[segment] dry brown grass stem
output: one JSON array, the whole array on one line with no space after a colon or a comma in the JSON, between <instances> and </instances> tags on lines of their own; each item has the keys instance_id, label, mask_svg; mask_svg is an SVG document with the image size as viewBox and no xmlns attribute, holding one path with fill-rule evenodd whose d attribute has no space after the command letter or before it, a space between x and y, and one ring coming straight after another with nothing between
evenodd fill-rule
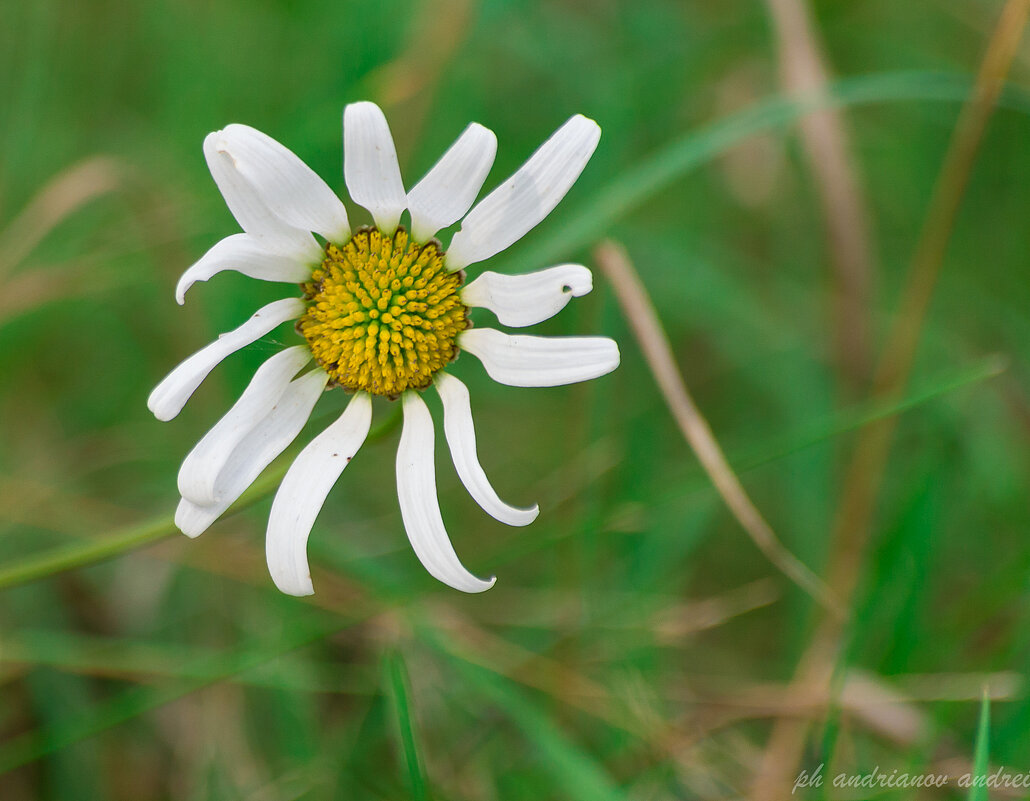
<instances>
[{"instance_id":1,"label":"dry brown grass stem","mask_svg":"<svg viewBox=\"0 0 1030 801\"><path fill-rule=\"evenodd\" d=\"M1030 0L1007 0L987 47L972 94L965 104L954 131L934 189L898 311L874 379L874 395L877 400L894 400L904 392L918 348L921 332L965 189L983 136L1022 36L1030 9ZM881 485L897 420L890 416L863 429L846 474L828 562L827 582L849 607L860 575ZM754 785L753 798L758 801L787 798L803 752L808 722L781 719L773 729ZM795 683L801 686L829 687L839 652L844 621L834 616L824 617L795 673Z\"/></svg>"},{"instance_id":2,"label":"dry brown grass stem","mask_svg":"<svg viewBox=\"0 0 1030 801\"><path fill-rule=\"evenodd\" d=\"M0 277L7 276L53 229L74 212L96 198L123 188L123 179L121 165L111 157L99 156L87 159L68 168L50 180L0 234Z\"/></svg>"},{"instance_id":3,"label":"dry brown grass stem","mask_svg":"<svg viewBox=\"0 0 1030 801\"><path fill-rule=\"evenodd\" d=\"M649 366L664 399L681 432L731 512L756 545L775 567L818 602L835 618L842 613L839 602L825 584L784 546L750 499L725 457L709 426L695 404L676 365L671 346L650 300L624 248L607 240L597 247L594 254L596 261L610 281L619 303Z\"/></svg>"},{"instance_id":4,"label":"dry brown grass stem","mask_svg":"<svg viewBox=\"0 0 1030 801\"><path fill-rule=\"evenodd\" d=\"M411 26L411 40L398 57L386 64L371 76L372 93L399 116L403 116L404 124L396 126L393 131L396 146L402 162L409 160L418 141L434 101L440 80L469 34L477 9L477 0L442 0L444 1L419 7L420 16Z\"/></svg>"},{"instance_id":5,"label":"dry brown grass stem","mask_svg":"<svg viewBox=\"0 0 1030 801\"><path fill-rule=\"evenodd\" d=\"M0 324L46 303L78 297L103 294L126 282L124 278L88 273L85 262L78 261L70 264L41 266L29 271L25 271L5 279L4 293L0 298Z\"/></svg>"},{"instance_id":6,"label":"dry brown grass stem","mask_svg":"<svg viewBox=\"0 0 1030 801\"><path fill-rule=\"evenodd\" d=\"M846 393L853 396L866 387L872 364L869 307L876 270L866 205L853 163L846 127L840 109L826 108L807 114L800 122L801 142L820 198L829 253L835 277L833 317L836 357ZM801 98L811 98L825 91L828 81L824 58L804 0L765 0L773 23L782 84L788 94Z\"/></svg>"}]
</instances>

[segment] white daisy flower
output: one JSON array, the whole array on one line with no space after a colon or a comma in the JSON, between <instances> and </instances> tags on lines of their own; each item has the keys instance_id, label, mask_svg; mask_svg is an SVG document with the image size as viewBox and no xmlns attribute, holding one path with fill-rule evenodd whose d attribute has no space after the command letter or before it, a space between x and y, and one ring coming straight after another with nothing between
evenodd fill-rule
<instances>
[{"instance_id":1,"label":"white daisy flower","mask_svg":"<svg viewBox=\"0 0 1030 801\"><path fill-rule=\"evenodd\" d=\"M508 276L486 271L465 286L465 269L506 249L546 217L576 181L599 141L599 125L580 115L572 117L547 140L516 173L471 208L495 159L496 135L473 122L420 182L405 193L392 137L381 109L371 102L359 102L344 109L344 175L351 199L371 212L375 225L352 231L344 205L324 181L283 145L251 127L234 124L205 138L204 153L215 182L243 231L221 240L181 276L175 293L180 304L191 285L228 269L262 280L299 284L303 295L272 302L176 367L153 391L147 405L159 420L172 420L218 362L292 319L305 342L272 355L258 370L238 401L186 456L177 479L182 498L175 516L177 527L193 538L205 531L297 436L324 390L339 386L352 396L341 416L306 446L290 467L273 501L266 539L267 566L278 589L295 596L313 593L306 551L308 535L330 489L361 446L370 428L373 395L402 400L403 426L396 462L398 496L404 525L415 554L433 577L464 592L482 592L494 584L465 570L448 539L436 496L433 420L419 393L434 386L443 403L445 434L458 475L476 502L491 516L514 527L533 522L539 509L511 507L498 497L479 463L468 389L444 368L463 350L476 355L494 381L520 387L554 386L600 377L619 366L617 343L604 337L538 337L470 327L469 307L486 307L504 326L523 327L545 320L593 288L589 269L568 263L525 275ZM460 220L462 224L446 251L434 234ZM411 214L411 234L399 223L405 209Z\"/></svg>"}]
</instances>

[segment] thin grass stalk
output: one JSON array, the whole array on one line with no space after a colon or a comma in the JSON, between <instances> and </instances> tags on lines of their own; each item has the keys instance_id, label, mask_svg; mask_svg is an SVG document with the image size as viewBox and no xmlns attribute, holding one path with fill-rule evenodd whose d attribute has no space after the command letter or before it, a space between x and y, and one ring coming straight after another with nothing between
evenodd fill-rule
<instances>
[{"instance_id":1,"label":"thin grass stalk","mask_svg":"<svg viewBox=\"0 0 1030 801\"><path fill-rule=\"evenodd\" d=\"M945 156L915 251L902 299L874 379L874 397L888 402L902 395L908 383L927 314L961 202L987 126L995 108L1030 13L1030 0L1008 0L987 46L971 96L964 105ZM878 496L890 452L897 420L893 417L882 419L863 432L847 471L828 561L827 582L850 609L853 604L855 589L862 572ZM771 801L787 796L803 754L809 722L781 718L773 728L756 777L752 797L757 801ZM833 684L847 620L824 614L795 673L795 685L825 687Z\"/></svg>"},{"instance_id":2,"label":"thin grass stalk","mask_svg":"<svg viewBox=\"0 0 1030 801\"><path fill-rule=\"evenodd\" d=\"M837 363L845 396L854 397L866 388L872 364L869 310L876 270L867 207L855 165L841 108L825 107L801 118L799 125L802 147L820 199L823 221L834 281L834 302L831 314ZM805 0L765 0L773 24L782 85L788 94L801 98L826 92L828 87L827 66Z\"/></svg>"},{"instance_id":3,"label":"thin grass stalk","mask_svg":"<svg viewBox=\"0 0 1030 801\"><path fill-rule=\"evenodd\" d=\"M594 249L595 258L612 285L619 303L649 366L664 400L684 438L693 451L727 507L758 548L776 568L834 616L843 614L839 602L832 592L810 569L785 547L751 500L730 465L706 421L694 402L683 378L676 365L671 346L652 303L624 248L610 240Z\"/></svg>"}]
</instances>

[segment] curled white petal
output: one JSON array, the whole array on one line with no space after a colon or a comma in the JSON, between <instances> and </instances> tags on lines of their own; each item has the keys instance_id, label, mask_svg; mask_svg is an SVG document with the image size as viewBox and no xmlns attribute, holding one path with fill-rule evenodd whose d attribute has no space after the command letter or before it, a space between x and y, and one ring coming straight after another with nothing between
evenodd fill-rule
<instances>
[{"instance_id":1,"label":"curled white petal","mask_svg":"<svg viewBox=\"0 0 1030 801\"><path fill-rule=\"evenodd\" d=\"M243 230L254 238L269 251L305 262L318 262L322 250L308 231L292 226L272 212L255 188L237 168L232 156L222 145L222 131L215 131L205 138L203 150L210 171L228 207Z\"/></svg>"},{"instance_id":2,"label":"curled white petal","mask_svg":"<svg viewBox=\"0 0 1030 801\"><path fill-rule=\"evenodd\" d=\"M209 506L202 506L185 499L181 501L175 515L175 523L183 533L191 537L198 536L229 508L260 474L299 434L328 381L328 375L322 370L313 370L290 383L271 412L252 429L237 446L224 466L218 480L220 501Z\"/></svg>"},{"instance_id":3,"label":"curled white petal","mask_svg":"<svg viewBox=\"0 0 1030 801\"><path fill-rule=\"evenodd\" d=\"M249 126L232 123L220 132L221 136L217 144L219 149L229 154L237 171L249 182L264 205L283 221L293 227L318 233L328 240L341 244L350 238L350 229L346 211L342 202L327 184L295 154L276 140Z\"/></svg>"},{"instance_id":4,"label":"curled white petal","mask_svg":"<svg viewBox=\"0 0 1030 801\"><path fill-rule=\"evenodd\" d=\"M194 538L206 531L218 517L225 512L230 504L208 507L199 506L181 497L174 516L174 521L177 528L189 537Z\"/></svg>"},{"instance_id":5,"label":"curled white petal","mask_svg":"<svg viewBox=\"0 0 1030 801\"><path fill-rule=\"evenodd\" d=\"M383 112L375 103L364 101L347 105L344 112L344 166L345 180L352 200L370 211L378 227L385 233L390 234L395 230L406 205L406 198L393 139Z\"/></svg>"},{"instance_id":6,"label":"curled white petal","mask_svg":"<svg viewBox=\"0 0 1030 801\"><path fill-rule=\"evenodd\" d=\"M251 234L239 233L225 238L218 242L182 275L176 287L176 300L182 306L185 294L195 282L209 280L213 275L226 270L232 270L256 279L292 283L300 283L310 278L312 270L311 265L268 251Z\"/></svg>"},{"instance_id":7,"label":"curled white petal","mask_svg":"<svg viewBox=\"0 0 1030 801\"><path fill-rule=\"evenodd\" d=\"M497 145L496 137L492 131L476 123L471 123L429 172L407 195L407 204L412 220L412 236L418 241L423 242L458 220L467 212L478 195L493 163Z\"/></svg>"},{"instance_id":8,"label":"curled white petal","mask_svg":"<svg viewBox=\"0 0 1030 801\"><path fill-rule=\"evenodd\" d=\"M211 505L219 501L217 483L220 472L239 444L261 420L269 415L293 378L312 358L307 346L296 346L282 351L265 361L258 369L239 399L193 448L183 461L178 476L178 489L183 498L203 506Z\"/></svg>"},{"instance_id":9,"label":"curled white petal","mask_svg":"<svg viewBox=\"0 0 1030 801\"><path fill-rule=\"evenodd\" d=\"M614 340L604 337L544 337L524 335L509 335L490 328L475 328L464 331L459 337L459 346L479 358L490 377L502 384L523 387L540 387L564 385L592 379L609 373L619 365L620 357L618 347Z\"/></svg>"},{"instance_id":10,"label":"curled white petal","mask_svg":"<svg viewBox=\"0 0 1030 801\"><path fill-rule=\"evenodd\" d=\"M340 418L307 445L290 467L273 501L266 537L266 556L269 572L276 585L282 592L296 596L311 595L313 591L306 551L309 534L329 492L367 437L372 417L371 397L365 393L358 393L352 399Z\"/></svg>"},{"instance_id":11,"label":"curled white petal","mask_svg":"<svg viewBox=\"0 0 1030 801\"><path fill-rule=\"evenodd\" d=\"M510 526L525 526L534 521L539 514L539 507L521 508L510 506L502 501L490 483L478 459L475 432L468 389L460 380L444 372L439 372L434 380L443 404L445 434L457 474L474 500L492 517Z\"/></svg>"},{"instance_id":12,"label":"curled white petal","mask_svg":"<svg viewBox=\"0 0 1030 801\"><path fill-rule=\"evenodd\" d=\"M402 517L409 540L416 555L429 573L442 582L456 589L471 593L483 592L494 585L495 577L482 581L463 567L453 549L443 523L436 494L434 458L434 430L430 412L417 393L408 390L403 397L404 424L397 454L397 489Z\"/></svg>"},{"instance_id":13,"label":"curled white petal","mask_svg":"<svg viewBox=\"0 0 1030 801\"><path fill-rule=\"evenodd\" d=\"M194 354L176 367L152 392L148 399L148 407L159 420L166 421L175 417L207 376L223 359L267 334L283 322L300 317L305 311L305 304L298 298L286 298L264 306L242 325L234 330L220 335L218 339Z\"/></svg>"},{"instance_id":14,"label":"curled white petal","mask_svg":"<svg viewBox=\"0 0 1030 801\"><path fill-rule=\"evenodd\" d=\"M595 149L600 137L600 129L596 122L577 114L569 120L548 139L515 174L478 203L464 220L461 229L453 238L447 252L447 268L454 271L488 258L510 246L545 218L565 195L578 178Z\"/></svg>"},{"instance_id":15,"label":"curled white petal","mask_svg":"<svg viewBox=\"0 0 1030 801\"><path fill-rule=\"evenodd\" d=\"M563 309L573 297L581 297L592 290L592 274L585 266L566 264L523 275L507 275L489 271L484 272L461 290L462 301L468 306L488 308L502 324L515 327L529 326L550 318Z\"/></svg>"}]
</instances>

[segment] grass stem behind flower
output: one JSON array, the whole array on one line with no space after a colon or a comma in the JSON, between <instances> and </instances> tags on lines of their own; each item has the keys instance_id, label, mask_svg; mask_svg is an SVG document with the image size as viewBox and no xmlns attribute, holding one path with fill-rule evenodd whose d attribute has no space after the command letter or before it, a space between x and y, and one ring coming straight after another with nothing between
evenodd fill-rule
<instances>
[{"instance_id":1,"label":"grass stem behind flower","mask_svg":"<svg viewBox=\"0 0 1030 801\"><path fill-rule=\"evenodd\" d=\"M684 437L695 453L728 508L756 545L779 570L833 615L844 614L839 601L825 584L805 565L785 547L750 499L723 453L710 428L695 404L676 365L671 346L645 289L624 248L611 241L605 241L595 251L595 258L610 281L623 312L631 327L665 401Z\"/></svg>"}]
</instances>

